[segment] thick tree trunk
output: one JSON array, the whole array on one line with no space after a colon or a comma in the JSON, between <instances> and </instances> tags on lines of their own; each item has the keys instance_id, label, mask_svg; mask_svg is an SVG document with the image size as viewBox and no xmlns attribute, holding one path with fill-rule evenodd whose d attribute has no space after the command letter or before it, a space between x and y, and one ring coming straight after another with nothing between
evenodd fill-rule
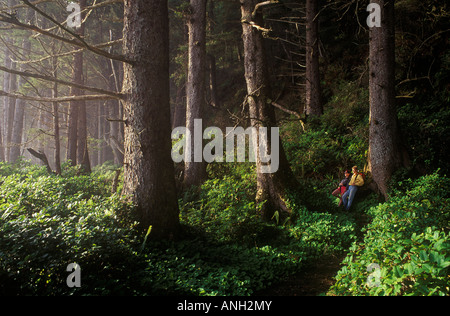
<instances>
[{"instance_id":1,"label":"thick tree trunk","mask_svg":"<svg viewBox=\"0 0 450 316\"><path fill-rule=\"evenodd\" d=\"M167 0L125 0L124 37L124 52L132 64L126 64L124 70L124 82L123 91L127 96L124 104L125 134L124 179L124 191L136 205L141 225L146 229L152 224L151 237L158 239L175 238L179 231L179 212L176 193L173 162L171 158L171 139L170 116L169 87L169 25Z\"/></svg>"},{"instance_id":2,"label":"thick tree trunk","mask_svg":"<svg viewBox=\"0 0 450 316\"><path fill-rule=\"evenodd\" d=\"M319 42L318 19L317 15L318 13L318 0L307 0L306 3L306 104L305 111L307 116L313 115L314 116L319 116L323 114L323 107L321 101L320 74L319 69Z\"/></svg>"},{"instance_id":3,"label":"thick tree trunk","mask_svg":"<svg viewBox=\"0 0 450 316\"><path fill-rule=\"evenodd\" d=\"M188 19L189 49L188 76L186 90L187 97L186 116L186 126L190 133L190 135L194 135L194 120L203 118L202 116L205 100L205 76L206 54L206 0L190 0L191 14ZM196 150L194 144L194 136L186 141L190 141L191 155L185 161L184 186L187 187L194 185L201 185L206 178L206 163L203 161L195 161L194 154Z\"/></svg>"},{"instance_id":4,"label":"thick tree trunk","mask_svg":"<svg viewBox=\"0 0 450 316\"><path fill-rule=\"evenodd\" d=\"M394 0L378 0L373 2L380 4L381 10L381 27L372 27L370 30L370 62L369 66L370 118L369 155L369 163L374 182L376 183L381 194L386 198L388 193L388 183L392 174L401 164L401 156L395 99L395 47Z\"/></svg>"},{"instance_id":5,"label":"thick tree trunk","mask_svg":"<svg viewBox=\"0 0 450 316\"><path fill-rule=\"evenodd\" d=\"M272 145L271 141L270 128L276 126L276 122L274 110L268 101L271 97L271 91L267 67L263 37L259 29L255 25L262 26L262 18L259 10L252 17L256 4L260 1L252 0L242 0L241 5L244 50L244 56L245 76L247 85L250 122L252 126L257 128L256 138L252 138L255 145L259 143L261 135L259 127L267 127L269 130L267 141L268 152L272 152ZM259 150L256 151L257 182L257 193L256 198L257 202L266 201L262 211L262 217L267 220L271 218L276 210L281 214L290 212L285 203L286 195L290 189L295 188L296 182L289 165L280 139L278 139L279 147L279 153L271 153L279 155L279 167L277 171L273 173L263 173L262 169L264 165L261 160L261 156Z\"/></svg>"}]
</instances>

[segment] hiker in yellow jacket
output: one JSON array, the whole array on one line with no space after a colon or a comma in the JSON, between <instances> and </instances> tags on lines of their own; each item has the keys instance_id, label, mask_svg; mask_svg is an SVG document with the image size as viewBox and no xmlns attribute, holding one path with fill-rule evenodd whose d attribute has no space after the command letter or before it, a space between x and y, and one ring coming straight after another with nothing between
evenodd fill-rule
<instances>
[{"instance_id":1,"label":"hiker in yellow jacket","mask_svg":"<svg viewBox=\"0 0 450 316\"><path fill-rule=\"evenodd\" d=\"M354 198L359 187L360 187L364 185L364 179L362 175L358 172L358 170L357 166L355 166L351 169L353 174L350 180L349 185L349 189L343 194L342 199L345 210L349 210L352 204Z\"/></svg>"}]
</instances>

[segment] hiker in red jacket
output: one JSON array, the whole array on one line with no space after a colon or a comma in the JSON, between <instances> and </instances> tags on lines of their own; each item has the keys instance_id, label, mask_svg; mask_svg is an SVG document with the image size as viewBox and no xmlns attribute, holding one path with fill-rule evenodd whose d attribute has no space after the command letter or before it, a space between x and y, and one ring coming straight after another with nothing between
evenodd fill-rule
<instances>
[{"instance_id":1,"label":"hiker in red jacket","mask_svg":"<svg viewBox=\"0 0 450 316\"><path fill-rule=\"evenodd\" d=\"M363 175L359 173L357 166L355 166L351 169L353 174L350 180L349 187L349 188L344 194L342 197L343 203L345 210L349 210L352 204L354 198L359 187L363 186L364 184L364 179Z\"/></svg>"},{"instance_id":2,"label":"hiker in red jacket","mask_svg":"<svg viewBox=\"0 0 450 316\"><path fill-rule=\"evenodd\" d=\"M349 170L345 170L344 174L345 178L340 182L338 188L332 192L332 195L336 197L339 197L340 201L338 206L339 208L342 204L342 197L343 195L348 189L350 178L350 174Z\"/></svg>"}]
</instances>

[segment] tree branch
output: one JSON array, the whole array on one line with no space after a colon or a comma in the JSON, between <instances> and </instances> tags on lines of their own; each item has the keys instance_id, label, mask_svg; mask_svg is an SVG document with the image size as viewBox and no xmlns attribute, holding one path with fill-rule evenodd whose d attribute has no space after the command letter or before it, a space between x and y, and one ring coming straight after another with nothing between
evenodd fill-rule
<instances>
[{"instance_id":1,"label":"tree branch","mask_svg":"<svg viewBox=\"0 0 450 316\"><path fill-rule=\"evenodd\" d=\"M303 131L305 131L305 123L302 118L300 114L298 112L290 110L275 102L270 103L275 107L281 110L286 113L296 116L299 120L302 126Z\"/></svg>"},{"instance_id":2,"label":"tree branch","mask_svg":"<svg viewBox=\"0 0 450 316\"><path fill-rule=\"evenodd\" d=\"M43 102L47 103L58 102L83 101L92 101L103 100L116 99L115 97L107 95L91 95L71 96L54 98L40 97L35 97L14 93L10 93L0 90L0 96L6 96L12 98L25 100L30 101Z\"/></svg>"},{"instance_id":3,"label":"tree branch","mask_svg":"<svg viewBox=\"0 0 450 316\"><path fill-rule=\"evenodd\" d=\"M255 7L252 13L252 18L255 18L258 10L259 9L264 6L272 4L276 4L280 2L277 0L269 0L267 1L261 2L255 5Z\"/></svg>"},{"instance_id":4,"label":"tree branch","mask_svg":"<svg viewBox=\"0 0 450 316\"><path fill-rule=\"evenodd\" d=\"M31 148L26 149L28 150L30 154L39 159L44 163L49 173L53 173L53 171L50 166L48 161L47 157L43 151L40 151L38 152Z\"/></svg>"},{"instance_id":5,"label":"tree branch","mask_svg":"<svg viewBox=\"0 0 450 316\"><path fill-rule=\"evenodd\" d=\"M18 4L11 7L6 7L0 8L0 12L9 12L11 10L15 10L17 9L27 7L23 4ZM49 2L53 1L51 0L38 0L33 2L34 5Z\"/></svg>"},{"instance_id":6,"label":"tree branch","mask_svg":"<svg viewBox=\"0 0 450 316\"><path fill-rule=\"evenodd\" d=\"M120 55L111 54L106 51L100 49L95 47L88 44L82 39L78 35L77 40L72 39L68 39L64 37L57 35L47 31L40 28L35 25L23 23L18 20L15 15L4 13L0 15L0 22L3 22L15 25L23 29L31 30L36 32L50 37L78 47L84 48L98 55L111 59L123 62L130 64L133 64L133 62ZM59 23L55 21L59 27L65 30L67 29ZM38 9L40 12L43 12Z\"/></svg>"},{"instance_id":7,"label":"tree branch","mask_svg":"<svg viewBox=\"0 0 450 316\"><path fill-rule=\"evenodd\" d=\"M85 48L80 48L78 49L62 53L58 53L58 54L46 56L39 59L23 61L13 60L16 64L29 64L41 62L56 57L62 57L74 54L85 50ZM98 48L109 47L122 42L124 40L120 39L118 40L112 41L96 45L93 47Z\"/></svg>"},{"instance_id":8,"label":"tree branch","mask_svg":"<svg viewBox=\"0 0 450 316\"><path fill-rule=\"evenodd\" d=\"M258 25L254 22L252 21L248 21L244 19L244 20L241 21L241 23L246 24L248 24L260 31L262 31L264 33L268 33L272 30L270 29L269 29L262 27Z\"/></svg>"},{"instance_id":9,"label":"tree branch","mask_svg":"<svg viewBox=\"0 0 450 316\"><path fill-rule=\"evenodd\" d=\"M56 79L56 78L44 75L36 74L28 72L24 72L7 68L0 65L0 70L13 74L19 75L21 76L34 78L48 81L64 85L75 87L80 89L94 92L99 93L113 98L120 99L124 96L120 93L113 92L106 90L93 87L86 86L62 80Z\"/></svg>"}]
</instances>

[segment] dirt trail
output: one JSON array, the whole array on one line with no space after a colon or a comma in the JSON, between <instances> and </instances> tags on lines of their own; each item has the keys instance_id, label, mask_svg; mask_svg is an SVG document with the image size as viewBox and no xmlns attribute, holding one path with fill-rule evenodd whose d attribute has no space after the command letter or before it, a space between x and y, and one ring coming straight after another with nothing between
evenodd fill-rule
<instances>
[{"instance_id":1,"label":"dirt trail","mask_svg":"<svg viewBox=\"0 0 450 316\"><path fill-rule=\"evenodd\" d=\"M344 256L337 257L335 256L325 256L309 267L305 267L305 269L299 273L290 277L290 278L279 283L273 285L269 288L254 294L257 296L315 296L326 293L329 288L334 284L333 278L339 270Z\"/></svg>"},{"instance_id":2,"label":"dirt trail","mask_svg":"<svg viewBox=\"0 0 450 316\"><path fill-rule=\"evenodd\" d=\"M314 263L302 269L302 271L281 282L274 284L268 288L254 294L257 296L317 296L323 294L325 294L334 283L334 278L342 266L342 262L345 258L345 254L340 255L329 255L321 257ZM356 226L355 230L358 240L362 240L364 236L361 229L369 223L370 219L366 214L355 214L356 216L355 220Z\"/></svg>"}]
</instances>

